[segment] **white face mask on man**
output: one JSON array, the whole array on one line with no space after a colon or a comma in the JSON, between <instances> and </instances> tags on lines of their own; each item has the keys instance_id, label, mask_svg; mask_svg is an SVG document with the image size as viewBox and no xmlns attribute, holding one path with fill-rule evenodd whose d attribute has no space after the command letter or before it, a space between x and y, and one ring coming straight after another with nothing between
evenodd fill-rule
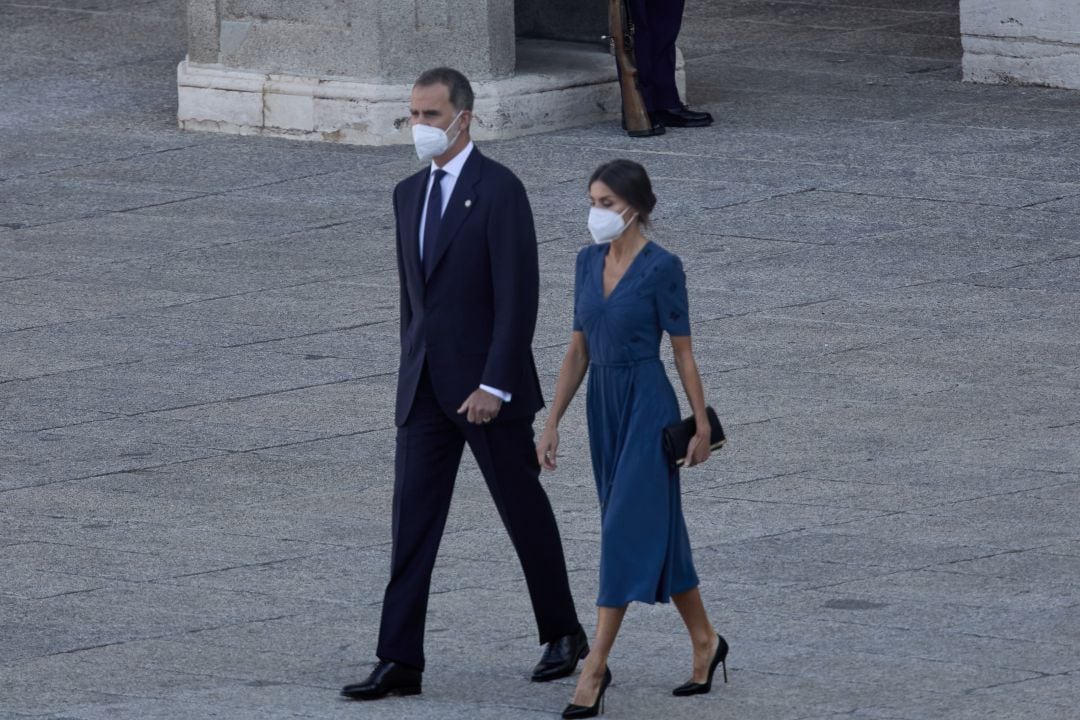
<instances>
[{"instance_id":1,"label":"white face mask on man","mask_svg":"<svg viewBox=\"0 0 1080 720\"><path fill-rule=\"evenodd\" d=\"M437 127L418 123L412 126L412 133L414 145L419 159L423 161L429 161L443 154L457 139L461 132L460 127L452 139L448 137L447 132ZM448 127L448 129L454 125L465 110L461 110L455 116Z\"/></svg>"},{"instance_id":2,"label":"white face mask on man","mask_svg":"<svg viewBox=\"0 0 1080 720\"><path fill-rule=\"evenodd\" d=\"M592 207L589 212L588 227L595 243L600 244L610 242L619 237L637 216L637 212L624 222L623 216L630 208L629 206L621 212L617 212L604 208Z\"/></svg>"}]
</instances>

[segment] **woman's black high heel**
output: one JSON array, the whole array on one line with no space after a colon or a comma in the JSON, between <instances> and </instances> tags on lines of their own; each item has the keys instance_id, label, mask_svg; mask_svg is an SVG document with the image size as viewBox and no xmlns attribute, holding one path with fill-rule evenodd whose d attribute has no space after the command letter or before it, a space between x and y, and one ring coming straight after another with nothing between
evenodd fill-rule
<instances>
[{"instance_id":1,"label":"woman's black high heel","mask_svg":"<svg viewBox=\"0 0 1080 720\"><path fill-rule=\"evenodd\" d=\"M602 680L597 698L593 705L589 706L576 705L572 703L567 705L562 714L562 718L569 720L574 720L582 718L591 718L603 713L603 703L605 691L612 681L612 675L609 668L605 667L605 672Z\"/></svg>"},{"instance_id":2,"label":"woman's black high heel","mask_svg":"<svg viewBox=\"0 0 1080 720\"><path fill-rule=\"evenodd\" d=\"M729 647L723 636L717 634L718 644L714 657L709 668L707 680L703 683L688 682L674 689L672 694L676 696L686 696L710 693L714 674L718 665L723 665L724 683L728 682L726 670L726 658Z\"/></svg>"}]
</instances>

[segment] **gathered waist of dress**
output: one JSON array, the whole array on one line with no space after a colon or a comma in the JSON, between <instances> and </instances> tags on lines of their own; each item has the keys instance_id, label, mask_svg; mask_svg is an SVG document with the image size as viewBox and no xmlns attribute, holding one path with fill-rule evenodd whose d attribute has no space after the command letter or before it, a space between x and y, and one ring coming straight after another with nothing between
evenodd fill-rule
<instances>
[{"instance_id":1,"label":"gathered waist of dress","mask_svg":"<svg viewBox=\"0 0 1080 720\"><path fill-rule=\"evenodd\" d=\"M629 360L617 361L598 361L590 359L589 363L590 367L599 367L603 368L610 367L633 367L645 363L654 362L658 362L660 359L659 355L653 355Z\"/></svg>"}]
</instances>

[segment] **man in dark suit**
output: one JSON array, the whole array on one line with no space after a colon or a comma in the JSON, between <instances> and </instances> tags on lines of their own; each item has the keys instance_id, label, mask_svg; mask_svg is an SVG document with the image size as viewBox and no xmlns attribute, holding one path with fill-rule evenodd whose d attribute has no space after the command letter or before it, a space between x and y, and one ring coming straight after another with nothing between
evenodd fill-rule
<instances>
[{"instance_id":1,"label":"man in dark suit","mask_svg":"<svg viewBox=\"0 0 1080 720\"><path fill-rule=\"evenodd\" d=\"M689 109L681 102L675 82L676 66L676 41L680 31L684 8L684 0L625 0L634 26L634 57L638 73L638 83L646 109L653 121L653 131L648 134L662 135L665 127L704 127L712 124L714 118L708 113Z\"/></svg>"},{"instance_id":2,"label":"man in dark suit","mask_svg":"<svg viewBox=\"0 0 1080 720\"><path fill-rule=\"evenodd\" d=\"M397 432L393 505L391 576L385 592L377 652L379 662L365 681L342 688L346 698L368 700L420 692L424 667L423 636L431 574L448 512L454 483L465 443L474 455L522 565L544 652L531 678L543 682L570 675L588 648L571 596L560 537L551 505L540 483L532 432L533 417L543 402L531 349L537 314L539 282L537 245L530 206L522 183L510 170L479 153L469 136L474 94L465 76L447 67L423 72L412 90L410 109L416 152L431 165L400 183L394 191L400 295L401 354L396 405Z\"/></svg>"}]
</instances>

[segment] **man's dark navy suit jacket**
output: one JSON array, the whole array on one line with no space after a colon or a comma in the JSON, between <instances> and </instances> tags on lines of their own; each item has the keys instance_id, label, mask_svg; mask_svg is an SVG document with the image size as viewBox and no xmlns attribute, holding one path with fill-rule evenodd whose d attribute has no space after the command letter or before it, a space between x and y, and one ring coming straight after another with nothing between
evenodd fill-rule
<instances>
[{"instance_id":1,"label":"man's dark navy suit jacket","mask_svg":"<svg viewBox=\"0 0 1080 720\"><path fill-rule=\"evenodd\" d=\"M474 146L457 180L442 219L431 276L425 277L419 249L419 227L431 166L400 182L393 191L400 290L401 353L395 418L398 425L405 425L425 363L440 407L453 418L466 398L483 384L512 394L511 402L504 403L496 421L531 417L544 405L531 347L536 321L539 291L537 243L531 210L523 184L509 169L486 157Z\"/></svg>"}]
</instances>

